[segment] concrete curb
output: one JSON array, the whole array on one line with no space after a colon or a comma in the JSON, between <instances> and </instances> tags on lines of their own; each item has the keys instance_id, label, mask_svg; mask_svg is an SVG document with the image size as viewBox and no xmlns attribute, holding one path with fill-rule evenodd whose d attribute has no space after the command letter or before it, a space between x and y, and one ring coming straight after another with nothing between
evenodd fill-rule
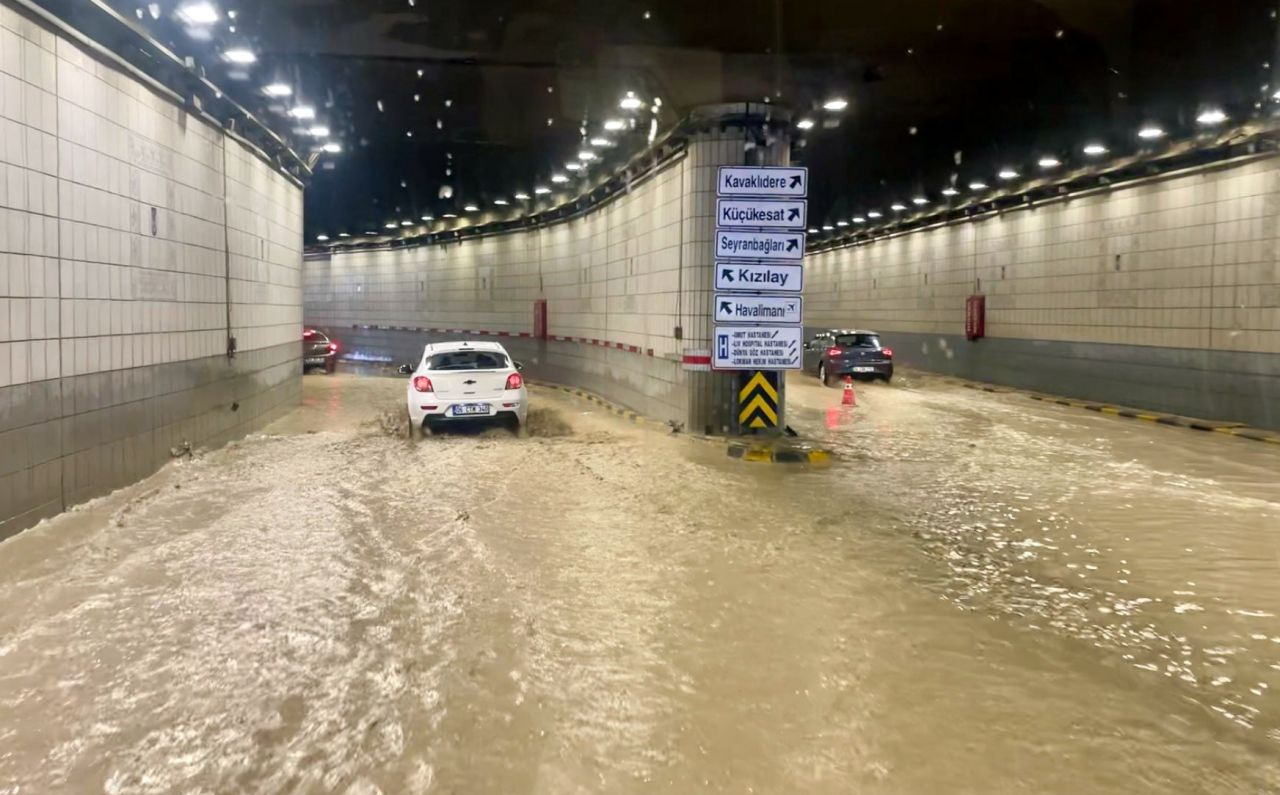
<instances>
[{"instance_id":1,"label":"concrete curb","mask_svg":"<svg viewBox=\"0 0 1280 795\"><path fill-rule=\"evenodd\" d=\"M983 384L975 384L970 381L958 381L967 389L979 389L983 392L1024 394L1034 401L1073 408L1077 408L1131 420L1135 420L1195 430L1214 431L1221 434L1280 445L1280 435L1271 431L1248 427L1242 422L1233 422L1226 420L1207 420L1153 411L1144 411L1124 406L1113 406L1108 403L1099 403L1091 401L1078 401L1035 392L1022 392L1018 389L999 389Z\"/></svg>"},{"instance_id":2,"label":"concrete curb","mask_svg":"<svg viewBox=\"0 0 1280 795\"><path fill-rule=\"evenodd\" d=\"M609 412L630 422L665 432L671 436L706 443L721 444L727 442L726 454L732 458L761 463L796 464L829 464L832 458L829 451L795 446L794 442L790 443L783 441L771 444L743 442L726 438L673 432L669 425L613 403L593 393L578 388L540 381L529 381L535 387L551 389L580 398L597 405Z\"/></svg>"},{"instance_id":3,"label":"concrete curb","mask_svg":"<svg viewBox=\"0 0 1280 795\"><path fill-rule=\"evenodd\" d=\"M979 382L973 382L947 375L942 380L973 390L1001 394L1022 394L1036 401L1097 412L1102 414L1140 420L1170 426L1223 434L1267 443L1280 444L1280 433L1249 427L1239 422L1202 419L1158 412L1147 411L1109 404L1071 399L1010 388L997 387Z\"/></svg>"},{"instance_id":4,"label":"concrete curb","mask_svg":"<svg viewBox=\"0 0 1280 795\"><path fill-rule=\"evenodd\" d=\"M613 414L634 423L650 425L656 428L664 428L670 430L669 426L643 415L612 403L592 393L579 389L541 381L530 381L531 385L538 387L556 390L588 401L598 405Z\"/></svg>"}]
</instances>

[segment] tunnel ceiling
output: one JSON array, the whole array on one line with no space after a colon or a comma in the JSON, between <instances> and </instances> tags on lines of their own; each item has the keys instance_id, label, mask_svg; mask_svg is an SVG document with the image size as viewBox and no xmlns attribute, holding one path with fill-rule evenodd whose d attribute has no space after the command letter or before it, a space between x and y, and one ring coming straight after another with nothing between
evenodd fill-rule
<instances>
[{"instance_id":1,"label":"tunnel ceiling","mask_svg":"<svg viewBox=\"0 0 1280 795\"><path fill-rule=\"evenodd\" d=\"M206 71L210 79L307 152L329 142L342 151L321 154L306 200L308 242L321 233L361 235L400 221L464 213L467 204L519 213L517 194L543 186L568 193L583 173L612 168L695 105L723 101L765 101L790 107L815 126L795 134L794 158L813 168L811 217L822 222L915 193L934 195L949 182L991 175L1004 164L1025 168L1044 152L1074 158L1085 138L1102 138L1116 153L1137 145L1135 130L1153 120L1174 136L1194 133L1197 113L1212 103L1235 119L1270 112L1271 65L1276 45L1275 3L1258 0L898 0L872 3L849 0L742 0L733 3L591 0L288 0L194 3L93 0ZM226 62L225 52L245 48L257 60L245 65ZM564 168L585 150L599 155L576 174ZM298 104L315 107L316 120L303 122L287 115ZM216 21L191 21L192 6L212 6ZM289 86L293 96L273 99L262 92L270 83ZM832 97L849 102L842 112L822 109ZM328 137L307 135L310 126L328 127ZM625 123L622 131L604 131L609 119ZM638 108L619 107L630 91ZM613 146L590 146L600 136Z\"/></svg>"}]
</instances>

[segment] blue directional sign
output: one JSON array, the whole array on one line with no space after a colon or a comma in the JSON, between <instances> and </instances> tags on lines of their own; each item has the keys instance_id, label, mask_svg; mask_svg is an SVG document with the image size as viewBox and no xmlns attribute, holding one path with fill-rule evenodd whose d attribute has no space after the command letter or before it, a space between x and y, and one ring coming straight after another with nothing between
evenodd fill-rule
<instances>
[{"instance_id":1,"label":"blue directional sign","mask_svg":"<svg viewBox=\"0 0 1280 795\"><path fill-rule=\"evenodd\" d=\"M804 287L803 266L799 264L781 263L755 263L715 262L715 289L719 291L741 291L787 293L801 293Z\"/></svg>"}]
</instances>

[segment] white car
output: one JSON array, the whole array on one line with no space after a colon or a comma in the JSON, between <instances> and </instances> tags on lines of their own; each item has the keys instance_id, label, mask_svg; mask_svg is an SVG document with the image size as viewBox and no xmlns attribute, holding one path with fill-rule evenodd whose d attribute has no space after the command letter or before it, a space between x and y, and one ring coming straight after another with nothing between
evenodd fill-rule
<instances>
[{"instance_id":1,"label":"white car","mask_svg":"<svg viewBox=\"0 0 1280 795\"><path fill-rule=\"evenodd\" d=\"M437 426L456 421L493 420L506 422L518 432L525 423L528 406L527 392L519 363L514 362L504 347L498 343L477 341L428 344L416 369L411 365L402 366L399 372L412 374L407 386L407 406L411 432L426 436Z\"/></svg>"}]
</instances>

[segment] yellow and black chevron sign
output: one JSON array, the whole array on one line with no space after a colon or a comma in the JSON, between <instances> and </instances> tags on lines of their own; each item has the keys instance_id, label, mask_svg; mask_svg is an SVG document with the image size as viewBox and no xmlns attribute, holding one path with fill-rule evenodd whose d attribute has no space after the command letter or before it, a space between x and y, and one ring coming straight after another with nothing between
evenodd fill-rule
<instances>
[{"instance_id":1,"label":"yellow and black chevron sign","mask_svg":"<svg viewBox=\"0 0 1280 795\"><path fill-rule=\"evenodd\" d=\"M744 430L759 430L776 428L778 424L779 397L778 390L778 372L757 371L749 375L739 392L739 427Z\"/></svg>"}]
</instances>

